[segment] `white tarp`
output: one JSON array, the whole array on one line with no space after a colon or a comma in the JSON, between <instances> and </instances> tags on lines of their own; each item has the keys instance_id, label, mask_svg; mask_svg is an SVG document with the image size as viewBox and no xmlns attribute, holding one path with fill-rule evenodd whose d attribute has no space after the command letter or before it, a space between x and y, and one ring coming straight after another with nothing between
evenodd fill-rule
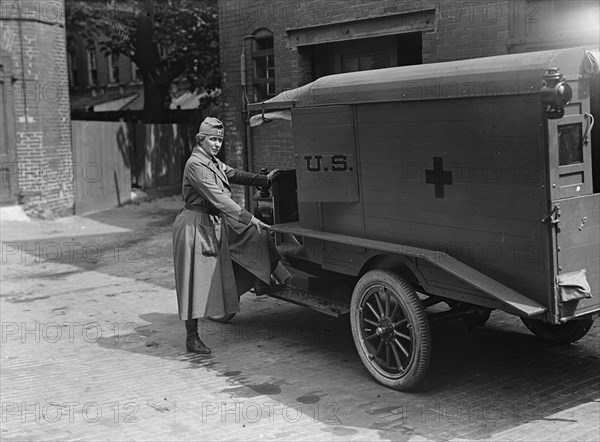
<instances>
[{"instance_id":1,"label":"white tarp","mask_svg":"<svg viewBox=\"0 0 600 442\"><path fill-rule=\"evenodd\" d=\"M251 127L256 127L269 122L273 120L284 120L291 121L291 111L287 110L279 111L269 112L252 116L249 121Z\"/></svg>"}]
</instances>

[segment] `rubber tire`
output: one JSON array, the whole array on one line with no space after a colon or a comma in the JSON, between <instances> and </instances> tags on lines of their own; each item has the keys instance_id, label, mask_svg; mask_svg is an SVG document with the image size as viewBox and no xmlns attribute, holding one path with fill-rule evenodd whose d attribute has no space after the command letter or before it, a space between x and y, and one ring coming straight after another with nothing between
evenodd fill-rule
<instances>
[{"instance_id":1,"label":"rubber tire","mask_svg":"<svg viewBox=\"0 0 600 442\"><path fill-rule=\"evenodd\" d=\"M363 275L354 288L351 303L350 317L351 327L355 345L362 361L369 373L381 384L392 389L405 391L417 387L424 379L430 362L431 336L426 314L415 291L402 277L391 271L373 270ZM411 334L413 342L409 367L404 373L394 374L386 371L369 358L370 354L364 342L362 334L360 305L368 290L382 285L395 295L403 311L404 315L412 325Z\"/></svg>"},{"instance_id":2,"label":"rubber tire","mask_svg":"<svg viewBox=\"0 0 600 442\"><path fill-rule=\"evenodd\" d=\"M585 336L592 326L594 321L593 319L572 320L563 324L551 324L538 320L526 318L521 319L525 326L537 337L542 340L553 344L562 345L573 343Z\"/></svg>"},{"instance_id":3,"label":"rubber tire","mask_svg":"<svg viewBox=\"0 0 600 442\"><path fill-rule=\"evenodd\" d=\"M218 316L208 316L207 318L212 321L214 322L223 323L227 323L229 322L235 317L236 313L231 313L226 315Z\"/></svg>"}]
</instances>

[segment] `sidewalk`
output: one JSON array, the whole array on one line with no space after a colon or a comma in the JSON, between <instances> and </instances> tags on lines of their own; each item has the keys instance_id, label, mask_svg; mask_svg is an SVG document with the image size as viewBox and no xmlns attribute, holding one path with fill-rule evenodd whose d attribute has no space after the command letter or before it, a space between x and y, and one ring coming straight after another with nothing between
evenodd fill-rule
<instances>
[{"instance_id":1,"label":"sidewalk","mask_svg":"<svg viewBox=\"0 0 600 442\"><path fill-rule=\"evenodd\" d=\"M185 329L177 316L171 253L171 224L181 205L179 198L164 198L86 216L25 223L3 223L0 310L2 337L0 351L1 411L0 436L2 440L400 440L412 441L443 440L600 440L598 418L600 414L598 324L576 345L552 348L534 339L514 317L494 312L488 328L468 329L453 323L437 334L428 383L422 392L408 393L392 391L373 382L356 354L347 321L333 318L269 297L242 296L242 312L229 324L201 323L202 338L214 351L207 357L184 352Z\"/></svg>"}]
</instances>

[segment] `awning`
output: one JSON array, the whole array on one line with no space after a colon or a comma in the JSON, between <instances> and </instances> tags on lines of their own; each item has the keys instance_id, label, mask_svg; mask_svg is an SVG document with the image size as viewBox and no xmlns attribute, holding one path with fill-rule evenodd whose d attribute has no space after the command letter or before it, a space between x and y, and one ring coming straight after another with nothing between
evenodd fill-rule
<instances>
[{"instance_id":1,"label":"awning","mask_svg":"<svg viewBox=\"0 0 600 442\"><path fill-rule=\"evenodd\" d=\"M137 94L133 95L119 98L115 100L109 101L99 104L93 106L93 111L98 112L117 111L121 110L136 98Z\"/></svg>"},{"instance_id":2,"label":"awning","mask_svg":"<svg viewBox=\"0 0 600 442\"><path fill-rule=\"evenodd\" d=\"M182 110L197 109L200 104L200 99L206 95L206 93L198 94L187 91L177 97L173 97L170 104L169 108L172 110Z\"/></svg>"}]
</instances>

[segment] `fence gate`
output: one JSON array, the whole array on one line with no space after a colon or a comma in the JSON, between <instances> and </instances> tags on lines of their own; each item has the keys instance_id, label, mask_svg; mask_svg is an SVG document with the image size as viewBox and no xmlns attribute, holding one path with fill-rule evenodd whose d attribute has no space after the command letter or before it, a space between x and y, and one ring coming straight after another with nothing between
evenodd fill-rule
<instances>
[{"instance_id":1,"label":"fence gate","mask_svg":"<svg viewBox=\"0 0 600 442\"><path fill-rule=\"evenodd\" d=\"M72 135L74 166L75 214L81 214L103 210L119 206L131 200L131 155L133 143L133 127L132 123L116 122L84 121L72 121Z\"/></svg>"}]
</instances>

